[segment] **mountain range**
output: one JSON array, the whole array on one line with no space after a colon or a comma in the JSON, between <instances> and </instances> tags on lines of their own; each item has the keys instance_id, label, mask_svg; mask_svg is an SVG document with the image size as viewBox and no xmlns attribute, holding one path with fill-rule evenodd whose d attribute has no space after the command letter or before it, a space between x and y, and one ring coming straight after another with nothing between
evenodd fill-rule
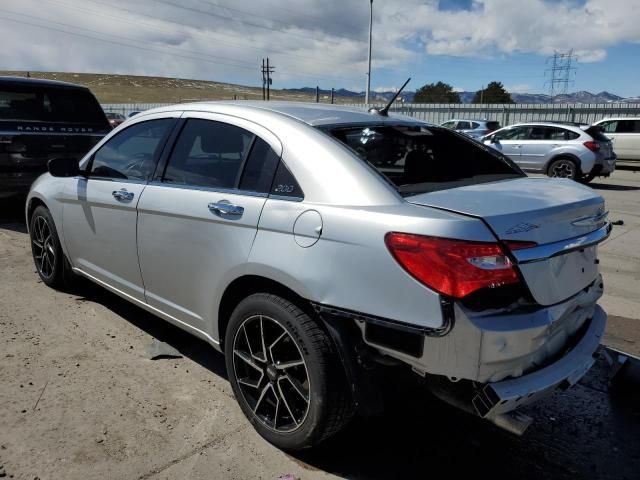
<instances>
[{"instance_id":1,"label":"mountain range","mask_svg":"<svg viewBox=\"0 0 640 480\"><path fill-rule=\"evenodd\" d=\"M579 91L573 93L563 94L552 96L545 94L523 93L512 93L511 96L515 103L532 104L544 104L555 103L559 104L572 103L640 103L640 96L636 97L624 98L606 91L597 93L593 93L586 91ZM361 102L365 96L365 92L356 92L342 88L334 91L335 97L353 98L354 102ZM380 102L389 101L396 92L390 91L384 92L373 92L371 95L373 102ZM311 87L304 87L296 89L283 89L283 91L294 93L301 93L309 95L315 95L316 89ZM470 92L464 91L459 93L462 103L471 103L476 92ZM408 91L400 93L400 97L405 102L412 103L416 92ZM319 93L323 98L330 95L330 90L324 90L320 89Z\"/></svg>"}]
</instances>

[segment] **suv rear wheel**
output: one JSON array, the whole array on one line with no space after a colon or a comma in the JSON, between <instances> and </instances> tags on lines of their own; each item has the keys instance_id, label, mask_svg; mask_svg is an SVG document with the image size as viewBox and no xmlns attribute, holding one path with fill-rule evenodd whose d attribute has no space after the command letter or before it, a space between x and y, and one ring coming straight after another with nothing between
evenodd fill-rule
<instances>
[{"instance_id":1,"label":"suv rear wheel","mask_svg":"<svg viewBox=\"0 0 640 480\"><path fill-rule=\"evenodd\" d=\"M351 399L346 388L345 375L339 364L337 353L330 338L317 322L291 302L276 295L260 293L249 296L239 303L231 316L225 337L225 360L230 382L237 400L243 412L261 436L282 449L297 450L313 446L339 431L349 419L352 409Z\"/></svg>"},{"instance_id":2,"label":"suv rear wheel","mask_svg":"<svg viewBox=\"0 0 640 480\"><path fill-rule=\"evenodd\" d=\"M575 180L579 179L581 176L580 170L578 166L574 160L567 158L560 158L551 162L548 168L547 173L549 177L564 178L569 178Z\"/></svg>"}]
</instances>

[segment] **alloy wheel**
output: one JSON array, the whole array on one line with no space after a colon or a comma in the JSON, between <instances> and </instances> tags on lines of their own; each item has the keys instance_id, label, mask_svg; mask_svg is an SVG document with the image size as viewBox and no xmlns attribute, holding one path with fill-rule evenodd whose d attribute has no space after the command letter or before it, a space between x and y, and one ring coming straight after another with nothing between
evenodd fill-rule
<instances>
[{"instance_id":1,"label":"alloy wheel","mask_svg":"<svg viewBox=\"0 0 640 480\"><path fill-rule=\"evenodd\" d=\"M56 251L51 228L47 220L41 216L35 218L32 235L33 251L35 263L39 273L48 280L54 273L56 258Z\"/></svg>"},{"instance_id":2,"label":"alloy wheel","mask_svg":"<svg viewBox=\"0 0 640 480\"><path fill-rule=\"evenodd\" d=\"M279 433L293 432L303 424L309 411L311 391L310 381L307 367L301 352L293 338L285 328L275 319L262 315L254 315L245 319L235 334L233 345L233 357L234 375L243 397L256 419L268 428Z\"/></svg>"},{"instance_id":3,"label":"alloy wheel","mask_svg":"<svg viewBox=\"0 0 640 480\"><path fill-rule=\"evenodd\" d=\"M551 172L551 177L564 178L575 178L575 170L576 168L572 161L560 161L553 165Z\"/></svg>"}]
</instances>

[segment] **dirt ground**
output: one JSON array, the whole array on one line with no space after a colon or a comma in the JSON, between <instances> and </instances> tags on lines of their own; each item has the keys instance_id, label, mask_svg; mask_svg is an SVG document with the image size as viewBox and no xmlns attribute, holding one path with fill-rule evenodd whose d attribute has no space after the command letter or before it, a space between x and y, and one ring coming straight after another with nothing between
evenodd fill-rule
<instances>
[{"instance_id":1,"label":"dirt ground","mask_svg":"<svg viewBox=\"0 0 640 480\"><path fill-rule=\"evenodd\" d=\"M640 409L625 396L611 396L596 373L569 391L557 394L533 408L537 423L520 439L438 402L407 385L402 376L392 379L386 415L369 419L356 419L344 433L315 451L291 456L269 445L253 431L237 406L225 374L223 357L207 345L96 286L83 282L73 294L58 292L44 286L35 274L20 205L5 201L0 204L0 465L7 478L24 479L275 479L288 473L299 479L349 478L418 478L430 472L461 473L472 465L474 474L513 475L517 478L637 478L640 471ZM624 220L600 251L607 293L601 302L610 313L605 343L640 355L640 173L618 172L610 179L594 182L594 188L605 196L612 220ZM185 356L178 359L148 360L146 350L153 338L170 343Z\"/></svg>"}]
</instances>

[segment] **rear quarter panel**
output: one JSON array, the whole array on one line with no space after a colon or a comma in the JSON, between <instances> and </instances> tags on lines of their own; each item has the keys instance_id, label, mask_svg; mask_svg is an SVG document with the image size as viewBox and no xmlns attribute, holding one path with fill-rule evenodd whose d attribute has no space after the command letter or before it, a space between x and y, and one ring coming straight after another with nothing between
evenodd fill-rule
<instances>
[{"instance_id":1,"label":"rear quarter panel","mask_svg":"<svg viewBox=\"0 0 640 480\"><path fill-rule=\"evenodd\" d=\"M403 270L387 250L384 240L386 232L396 231L453 238L493 241L494 237L479 220L406 203L380 207L343 207L268 199L264 207L257 234L247 267L248 273L266 276L287 285L303 297L314 302L364 313L429 328L438 328L443 324L439 295L421 284ZM308 210L315 210L322 216L322 230L320 239L308 248L300 247L293 234L294 224L299 215Z\"/></svg>"}]
</instances>

